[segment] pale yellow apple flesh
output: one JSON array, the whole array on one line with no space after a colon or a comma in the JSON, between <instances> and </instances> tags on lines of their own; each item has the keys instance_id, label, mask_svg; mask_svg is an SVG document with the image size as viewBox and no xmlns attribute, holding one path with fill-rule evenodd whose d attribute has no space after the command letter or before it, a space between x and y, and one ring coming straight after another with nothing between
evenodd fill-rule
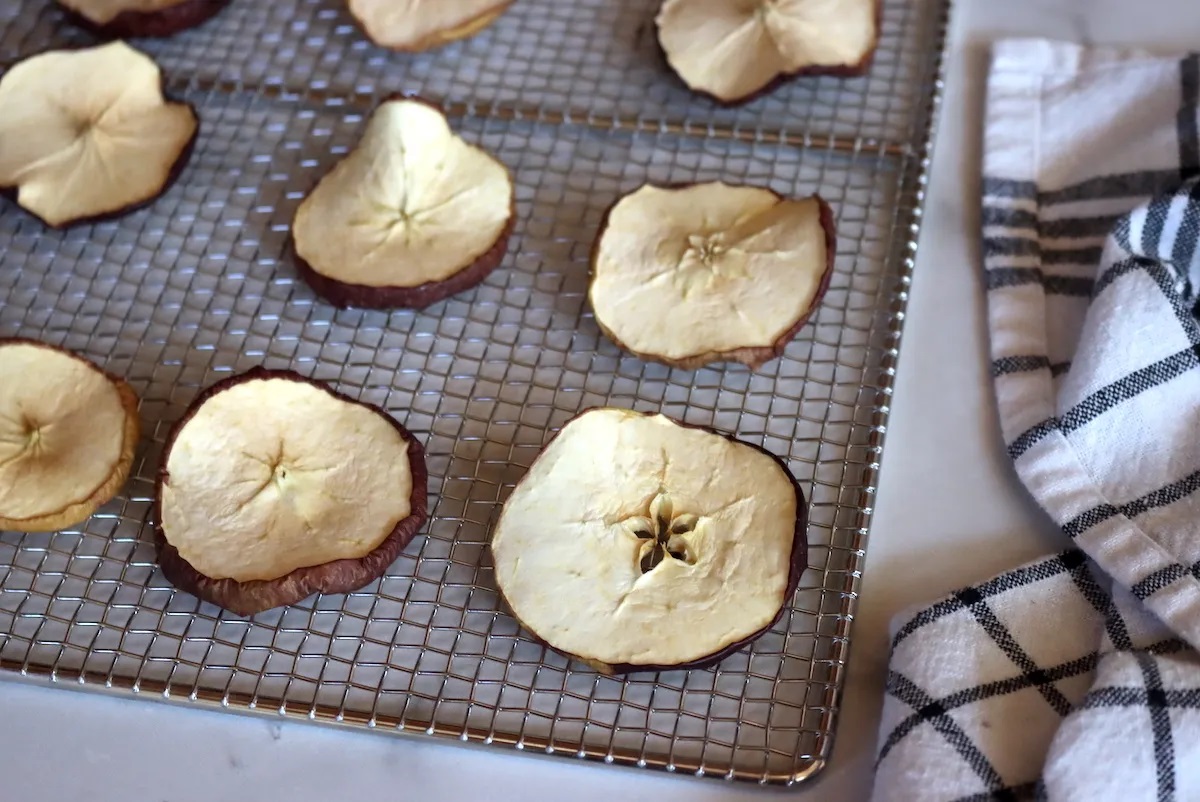
<instances>
[{"instance_id":1,"label":"pale yellow apple flesh","mask_svg":"<svg viewBox=\"0 0 1200 802\"><path fill-rule=\"evenodd\" d=\"M823 288L829 254L820 201L814 197L790 201L762 188L732 186L716 182L669 189L646 185L621 199L613 208L594 248L589 298L599 325L619 344L632 352L672 363L711 359L742 349L770 349L810 313Z\"/></svg>"},{"instance_id":2,"label":"pale yellow apple flesh","mask_svg":"<svg viewBox=\"0 0 1200 802\"><path fill-rule=\"evenodd\" d=\"M348 0L348 8L372 41L381 46L404 51L421 51L474 35L491 24L504 13L513 0Z\"/></svg>"},{"instance_id":3,"label":"pale yellow apple flesh","mask_svg":"<svg viewBox=\"0 0 1200 802\"><path fill-rule=\"evenodd\" d=\"M669 63L689 87L728 102L740 101L761 91L777 78L810 70L854 71L872 54L878 37L876 0L665 0L656 19L659 39Z\"/></svg>"},{"instance_id":4,"label":"pale yellow apple flesh","mask_svg":"<svg viewBox=\"0 0 1200 802\"><path fill-rule=\"evenodd\" d=\"M602 667L625 664L671 666L698 660L748 638L771 624L786 601L797 525L797 494L792 476L765 452L708 431L683 426L667 418L614 409L595 409L576 417L551 441L505 503L491 540L497 585L521 624L552 647ZM648 558L652 539L664 534L665 547L656 560Z\"/></svg>"},{"instance_id":5,"label":"pale yellow apple flesh","mask_svg":"<svg viewBox=\"0 0 1200 802\"><path fill-rule=\"evenodd\" d=\"M119 491L129 475L139 434L136 397L127 385L110 377L89 362L64 351L37 342L0 340L0 530L53 531L81 523Z\"/></svg>"},{"instance_id":6,"label":"pale yellow apple flesh","mask_svg":"<svg viewBox=\"0 0 1200 802\"><path fill-rule=\"evenodd\" d=\"M273 580L299 569L339 560L361 558L378 547L411 511L412 472L408 457L409 444L392 423L377 410L339 398L323 388L306 382L278 378L254 379L230 386L207 399L187 417L169 447L160 491L161 529L165 538L194 569L210 579Z\"/></svg>"},{"instance_id":7,"label":"pale yellow apple flesh","mask_svg":"<svg viewBox=\"0 0 1200 802\"><path fill-rule=\"evenodd\" d=\"M197 118L189 106L164 100L159 69L151 59L119 41L104 45L73 51L50 51L19 62L0 78L0 187L16 187L18 204L53 226L123 211L158 196L167 184L179 158L197 131Z\"/></svg>"},{"instance_id":8,"label":"pale yellow apple flesh","mask_svg":"<svg viewBox=\"0 0 1200 802\"><path fill-rule=\"evenodd\" d=\"M298 209L292 228L296 254L316 272L335 281L369 287L412 287L445 280L469 267L490 251L507 232L513 213L513 184L507 168L488 153L463 141L452 131L441 112L418 100L394 100L383 103L371 116L360 144L325 176Z\"/></svg>"}]
</instances>

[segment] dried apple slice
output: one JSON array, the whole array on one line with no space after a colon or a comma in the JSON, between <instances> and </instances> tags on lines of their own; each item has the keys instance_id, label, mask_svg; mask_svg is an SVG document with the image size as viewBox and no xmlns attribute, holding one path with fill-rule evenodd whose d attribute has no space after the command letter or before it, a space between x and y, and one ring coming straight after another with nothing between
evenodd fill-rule
<instances>
[{"instance_id":1,"label":"dried apple slice","mask_svg":"<svg viewBox=\"0 0 1200 802\"><path fill-rule=\"evenodd\" d=\"M505 12L514 0L348 0L349 11L375 45L401 51L412 52L423 51L475 35L490 25Z\"/></svg>"},{"instance_id":2,"label":"dried apple slice","mask_svg":"<svg viewBox=\"0 0 1200 802\"><path fill-rule=\"evenodd\" d=\"M17 339L0 339L0 529L32 532L55 531L81 523L120 491L130 472L139 435L138 398L126 383L105 373L90 362L70 352L40 342Z\"/></svg>"},{"instance_id":3,"label":"dried apple slice","mask_svg":"<svg viewBox=\"0 0 1200 802\"><path fill-rule=\"evenodd\" d=\"M879 36L879 0L665 0L657 16L658 38L669 63L690 88L727 104L745 102L770 89L776 81L803 74L859 75L867 70Z\"/></svg>"},{"instance_id":4,"label":"dried apple slice","mask_svg":"<svg viewBox=\"0 0 1200 802\"><path fill-rule=\"evenodd\" d=\"M505 503L491 539L497 587L521 626L552 648L606 673L704 667L747 645L772 627L795 590L807 560L806 503L794 478L777 458L754 446L664 417L617 409L591 409L574 419L547 445Z\"/></svg>"},{"instance_id":5,"label":"dried apple slice","mask_svg":"<svg viewBox=\"0 0 1200 802\"><path fill-rule=\"evenodd\" d=\"M295 373L258 368L215 384L196 399L169 435L156 487L157 544L163 574L177 587L243 616L297 602L314 593L345 593L360 588L382 575L426 520L426 472L423 447L415 437L381 409L354 400Z\"/></svg>"},{"instance_id":6,"label":"dried apple slice","mask_svg":"<svg viewBox=\"0 0 1200 802\"><path fill-rule=\"evenodd\" d=\"M192 107L164 99L160 69L150 58L119 41L86 49L42 53L19 62L0 78L0 189L16 190L16 203L54 228L125 214L147 204L161 195L177 176L186 161L199 126Z\"/></svg>"},{"instance_id":7,"label":"dried apple slice","mask_svg":"<svg viewBox=\"0 0 1200 802\"><path fill-rule=\"evenodd\" d=\"M598 325L616 344L642 358L689 369L718 361L738 361L755 369L782 353L818 305L830 281L836 248L832 212L818 195L790 201L766 189L714 182L667 188L648 184L619 200L610 210L593 247L589 297Z\"/></svg>"},{"instance_id":8,"label":"dried apple slice","mask_svg":"<svg viewBox=\"0 0 1200 802\"><path fill-rule=\"evenodd\" d=\"M486 152L463 141L450 128L442 113L423 101L401 97L384 102L372 115L359 145L327 174L299 207L292 228L298 270L312 289L335 305L371 308L424 307L480 283L502 260L515 219L514 183L506 167Z\"/></svg>"},{"instance_id":9,"label":"dried apple slice","mask_svg":"<svg viewBox=\"0 0 1200 802\"><path fill-rule=\"evenodd\" d=\"M131 37L165 37L202 24L228 5L229 0L56 0L77 23L92 30L102 36L118 38Z\"/></svg>"}]
</instances>

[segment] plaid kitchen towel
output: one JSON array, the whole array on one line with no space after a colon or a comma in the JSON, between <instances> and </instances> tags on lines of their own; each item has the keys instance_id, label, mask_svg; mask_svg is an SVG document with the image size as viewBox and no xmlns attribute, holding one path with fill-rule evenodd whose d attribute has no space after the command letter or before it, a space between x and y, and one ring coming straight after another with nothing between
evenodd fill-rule
<instances>
[{"instance_id":1,"label":"plaid kitchen towel","mask_svg":"<svg viewBox=\"0 0 1200 802\"><path fill-rule=\"evenodd\" d=\"M994 384L1007 450L1024 485L1077 546L954 594L896 621L879 748L874 800L1200 800L1200 384L1200 119L1200 56L1166 58L1138 50L1088 47L1037 40L1015 40L994 46L987 98L982 223Z\"/></svg>"}]
</instances>

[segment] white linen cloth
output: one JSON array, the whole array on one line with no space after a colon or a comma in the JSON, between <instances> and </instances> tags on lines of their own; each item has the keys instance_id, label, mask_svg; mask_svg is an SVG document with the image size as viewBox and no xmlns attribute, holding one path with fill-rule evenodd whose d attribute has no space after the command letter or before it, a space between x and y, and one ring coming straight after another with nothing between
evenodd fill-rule
<instances>
[{"instance_id":1,"label":"white linen cloth","mask_svg":"<svg viewBox=\"0 0 1200 802\"><path fill-rule=\"evenodd\" d=\"M895 620L873 800L1200 800L1200 366L1200 119L1200 58L1036 40L1007 40L994 45L988 86L983 169L982 236L994 382L1005 443L1023 484L1077 545Z\"/></svg>"}]
</instances>

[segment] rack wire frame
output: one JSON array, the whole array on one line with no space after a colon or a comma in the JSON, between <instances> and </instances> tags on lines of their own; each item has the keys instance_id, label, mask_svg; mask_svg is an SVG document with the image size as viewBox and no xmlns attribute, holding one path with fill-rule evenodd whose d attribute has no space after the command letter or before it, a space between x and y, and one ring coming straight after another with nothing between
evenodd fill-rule
<instances>
[{"instance_id":1,"label":"rack wire frame","mask_svg":"<svg viewBox=\"0 0 1200 802\"><path fill-rule=\"evenodd\" d=\"M63 232L51 232L9 204L0 209L0 336L30 336L77 350L128 380L142 399L143 441L126 491L80 527L51 534L0 533L0 675L66 687L480 744L737 781L793 785L820 772L832 746L915 254L937 107L950 0L884 0L884 28L874 66L865 79L803 79L741 109L720 109L680 87L653 50L653 0L521 0L486 33L433 54L402 58L370 47L332 0L235 1L214 22L170 40L135 42L162 64L170 93L195 105L203 124L196 152L177 185L150 208L116 221ZM810 499L810 566L779 624L748 648L709 670L603 677L544 649L523 634L499 606L485 543L497 509L548 437L581 409L603 404L658 411L734 434L784 457ZM173 589L156 568L149 527L153 480L167 430L204 386L255 365L294 369L389 411L428 444L432 522L379 581L345 596L318 596L288 608L241 619ZM755 373L729 364L685 372L632 359L603 338L585 302L587 252L605 207L640 183L719 179L800 195L819 190L838 213L839 245L834 280L817 314L781 357ZM312 296L285 255L290 218L303 195L354 143L372 106L397 89L440 102L462 135L500 156L516 176L519 222L504 264L480 286L419 313L335 310ZM0 66L48 48L88 43L46 0L23 0L0 11Z\"/></svg>"}]
</instances>

